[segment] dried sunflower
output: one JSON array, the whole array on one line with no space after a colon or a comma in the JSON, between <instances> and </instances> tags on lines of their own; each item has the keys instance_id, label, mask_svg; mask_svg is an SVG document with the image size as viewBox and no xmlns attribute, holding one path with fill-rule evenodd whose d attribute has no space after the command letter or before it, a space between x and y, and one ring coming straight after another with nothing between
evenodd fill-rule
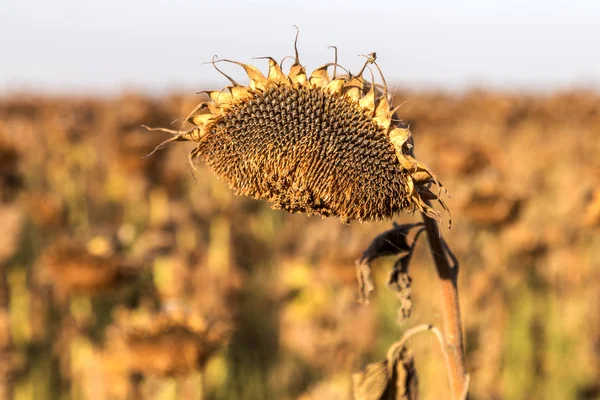
<instances>
[{"instance_id":1,"label":"dried sunflower","mask_svg":"<svg viewBox=\"0 0 600 400\"><path fill-rule=\"evenodd\" d=\"M296 37L294 62L286 76L281 63L268 56L269 70L266 77L253 66L230 60L218 60L242 66L250 81L248 86L242 86L218 69L213 59L214 67L231 81L231 85L220 91L206 91L210 99L196 106L184 121L195 125L190 131L155 128L175 135L164 143L175 141L191 141L199 143L190 153L190 162L199 157L221 178L225 180L236 194L266 200L278 208L288 211L339 217L343 222L380 220L392 217L401 211L411 212L419 210L433 217L440 215L427 204L428 199L440 198L428 189L433 184L443 188L430 169L412 156L411 134L407 124L394 118L395 110L391 106L384 77L375 61L377 54L371 53L359 74L337 76L337 50L335 61L319 67L309 76L299 60ZM362 76L368 65L375 65L381 77L382 85L366 82ZM333 77L327 72L333 66Z\"/></svg>"},{"instance_id":2,"label":"dried sunflower","mask_svg":"<svg viewBox=\"0 0 600 400\"><path fill-rule=\"evenodd\" d=\"M103 254L97 251L91 252L91 240L87 245L70 238L60 238L43 252L38 263L37 276L40 282L51 284L54 288L55 294L59 300L64 300L70 295L95 295L108 292L127 283L132 282L138 275L140 271L124 264L119 256L112 254Z\"/></svg>"},{"instance_id":3,"label":"dried sunflower","mask_svg":"<svg viewBox=\"0 0 600 400\"><path fill-rule=\"evenodd\" d=\"M222 320L209 321L202 316L183 313L175 313L169 314L161 313L136 319L130 316L128 320L112 326L108 335L108 344L106 358L108 363L114 363L113 367L125 368L130 373L138 373L148 376L163 377L184 376L198 369L202 369L207 361L221 348L227 343L230 333L229 322Z\"/></svg>"}]
</instances>

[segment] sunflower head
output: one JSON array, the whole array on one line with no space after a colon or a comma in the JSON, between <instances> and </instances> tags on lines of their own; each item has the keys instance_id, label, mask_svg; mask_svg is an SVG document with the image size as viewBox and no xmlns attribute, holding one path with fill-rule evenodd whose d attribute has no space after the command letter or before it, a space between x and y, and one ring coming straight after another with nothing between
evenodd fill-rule
<instances>
[{"instance_id":1,"label":"sunflower head","mask_svg":"<svg viewBox=\"0 0 600 400\"><path fill-rule=\"evenodd\" d=\"M203 368L205 364L228 340L230 329L228 324L220 320L209 321L201 315L181 313L160 313L146 316L128 316L127 321L123 321L111 327L107 349L107 360L120 366L132 374L141 374L145 376L165 377L184 376L192 372Z\"/></svg>"},{"instance_id":2,"label":"sunflower head","mask_svg":"<svg viewBox=\"0 0 600 400\"><path fill-rule=\"evenodd\" d=\"M111 291L135 280L139 273L136 269L125 267L119 257L108 250L103 249L104 245L97 246L104 239L98 238L92 239L86 244L69 237L64 237L59 239L46 249L41 256L36 271L39 281L51 285L58 300L63 301L71 295L81 295L85 296L111 293Z\"/></svg>"},{"instance_id":3,"label":"sunflower head","mask_svg":"<svg viewBox=\"0 0 600 400\"><path fill-rule=\"evenodd\" d=\"M418 210L435 217L439 215L426 201L440 198L429 189L432 184L442 187L430 169L412 156L411 134L407 124L395 118L395 109L391 106L384 77L376 63L376 53L369 54L365 64L358 74L336 74L342 67L335 61L319 67L309 75L300 62L297 49L295 59L287 74L283 72L282 64L267 56L269 68L266 76L254 66L230 60L217 60L235 64L243 68L249 79L249 85L241 85L226 75L232 84L222 90L205 92L209 97L193 109L184 121L192 126L189 130L176 131L157 128L172 133L173 137L167 141L193 141L199 144L190 152L190 161L200 158L238 194L268 201L275 207L289 211L339 217L343 222L380 220L392 217L402 211L412 212ZM363 72L371 65L376 66L382 81L381 85L363 79ZM214 59L212 64L220 72Z\"/></svg>"}]
</instances>

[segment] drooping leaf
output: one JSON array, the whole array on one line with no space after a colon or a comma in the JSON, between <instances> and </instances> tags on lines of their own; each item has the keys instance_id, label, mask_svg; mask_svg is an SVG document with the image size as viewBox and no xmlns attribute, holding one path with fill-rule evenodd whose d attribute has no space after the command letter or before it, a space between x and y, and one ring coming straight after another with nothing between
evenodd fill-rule
<instances>
[{"instance_id":1,"label":"drooping leaf","mask_svg":"<svg viewBox=\"0 0 600 400\"><path fill-rule=\"evenodd\" d=\"M363 253L361 259L356 262L357 276L359 287L359 301L363 303L368 303L371 292L374 291L374 283L371 276L371 262L381 257L399 255L397 254L407 253L397 261L389 281L388 285L394 284L395 278L394 272L396 269L404 271L407 278L408 265L412 257L412 253L414 249L414 242L421 231L417 232L415 239L409 245L408 234L412 228L423 225L420 223L398 225L395 222L393 228L378 235ZM407 303L404 307L407 311L401 311L402 314L410 315L410 304ZM410 294L407 299L410 303Z\"/></svg>"},{"instance_id":2,"label":"drooping leaf","mask_svg":"<svg viewBox=\"0 0 600 400\"><path fill-rule=\"evenodd\" d=\"M411 297L412 293L411 284L412 280L408 273L408 266L412 253L412 252L400 258L395 264L390 274L388 281L388 286L396 295L399 301L398 314L398 322L401 323L411 316L412 310L412 299Z\"/></svg>"},{"instance_id":3,"label":"drooping leaf","mask_svg":"<svg viewBox=\"0 0 600 400\"><path fill-rule=\"evenodd\" d=\"M375 238L364 252L360 261L369 263L380 257L396 255L405 252L410 251L411 246L408 242L407 236L411 229L422 224L420 223L399 225L394 223L394 227L391 229L382 233Z\"/></svg>"},{"instance_id":4,"label":"drooping leaf","mask_svg":"<svg viewBox=\"0 0 600 400\"><path fill-rule=\"evenodd\" d=\"M394 351L392 357L381 362L374 363L370 364L362 371L353 375L354 400L418 400L418 378L414 362L414 358L412 352L403 345L398 351Z\"/></svg>"},{"instance_id":5,"label":"drooping leaf","mask_svg":"<svg viewBox=\"0 0 600 400\"><path fill-rule=\"evenodd\" d=\"M374 283L371 274L371 267L369 263L359 261L356 264L357 279L358 283L359 302L367 304L371 294L374 290Z\"/></svg>"},{"instance_id":6,"label":"drooping leaf","mask_svg":"<svg viewBox=\"0 0 600 400\"><path fill-rule=\"evenodd\" d=\"M390 385L390 377L388 371L388 363L386 359L385 361L370 364L361 372L353 374L354 399L359 400L378 400L387 399L383 396ZM394 399L394 397L387 397L390 399Z\"/></svg>"}]
</instances>

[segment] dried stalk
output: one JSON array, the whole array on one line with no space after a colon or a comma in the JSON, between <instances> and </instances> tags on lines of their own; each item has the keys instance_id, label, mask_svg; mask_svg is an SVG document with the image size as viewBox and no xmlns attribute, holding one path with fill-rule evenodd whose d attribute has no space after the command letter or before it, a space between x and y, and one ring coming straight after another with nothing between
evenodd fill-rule
<instances>
[{"instance_id":1,"label":"dried stalk","mask_svg":"<svg viewBox=\"0 0 600 400\"><path fill-rule=\"evenodd\" d=\"M423 219L427 233L430 249L440 281L440 289L442 300L442 314L446 360L452 397L455 400L466 398L469 380L465 370L465 365L462 326L457 285L459 266L458 262L447 246L441 235L437 221L422 212Z\"/></svg>"}]
</instances>

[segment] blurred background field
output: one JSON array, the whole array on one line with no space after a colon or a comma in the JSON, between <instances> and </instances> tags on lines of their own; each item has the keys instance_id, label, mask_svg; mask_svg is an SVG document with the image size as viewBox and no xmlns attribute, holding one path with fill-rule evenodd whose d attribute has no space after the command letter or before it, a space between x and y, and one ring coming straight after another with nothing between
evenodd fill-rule
<instances>
[{"instance_id":1,"label":"blurred background field","mask_svg":"<svg viewBox=\"0 0 600 400\"><path fill-rule=\"evenodd\" d=\"M434 271L424 242L419 245L412 266L414 314L399 327L396 323L397 298L384 285L392 261L380 261L375 267L377 290L370 306L357 305L354 262L374 236L392 225L388 223L342 225L337 221L270 210L267 204L235 196L201 164L193 175L187 160L188 145L172 146L145 157L165 136L142 129L141 124L165 126L198 103L198 96L172 95L154 99L133 93L106 99L17 95L0 100L1 219L0 252L0 362L2 394L16 399L197 398L218 399L349 399L350 375L369 362L383 358L388 347L405 329L420 323L441 324ZM400 91L395 96L402 117L411 122L419 157L430 165L450 191L454 222L451 231L443 231L461 262L460 290L472 399L595 399L600 394L600 158L600 96L592 92L574 91L539 96L472 91L461 95ZM446 378L442 356L432 335L422 334L412 340L423 399L446 398ZM401 216L399 222L416 221L417 217Z\"/></svg>"},{"instance_id":2,"label":"blurred background field","mask_svg":"<svg viewBox=\"0 0 600 400\"><path fill-rule=\"evenodd\" d=\"M142 129L141 124L167 127L187 114L201 99L195 91L222 88L225 79L205 64L214 55L256 64L265 72L267 62L250 58L269 55L278 60L293 54L294 24L300 26L299 55L309 71L334 59L331 44L339 47L340 63L356 72L365 60L356 56L374 51L395 96L399 116L411 124L418 158L432 168L449 192L454 226L442 232L461 263L459 287L472 400L551 399L600 399L600 57L600 3L593 0L470 1L319 1L288 2L227 0L204 2L146 0L83 2L72 0L7 0L0 8L0 399L86 399L343 400L351 398L351 374L384 357L389 346L408 329L422 323L441 324L437 280L425 241L419 242L411 267L413 313L401 326L397 322L398 299L385 285L394 259L378 260L374 266L376 290L369 306L358 305L355 262L376 235L391 227L392 222L343 225L338 221L271 210L267 204L236 196L201 164L194 173L187 160L192 144L175 144L146 157L167 135ZM423 399L449 399L443 357L434 336L425 332L411 339ZM238 81L245 82L235 67L219 64ZM397 223L417 222L419 216L401 215Z\"/></svg>"}]
</instances>

